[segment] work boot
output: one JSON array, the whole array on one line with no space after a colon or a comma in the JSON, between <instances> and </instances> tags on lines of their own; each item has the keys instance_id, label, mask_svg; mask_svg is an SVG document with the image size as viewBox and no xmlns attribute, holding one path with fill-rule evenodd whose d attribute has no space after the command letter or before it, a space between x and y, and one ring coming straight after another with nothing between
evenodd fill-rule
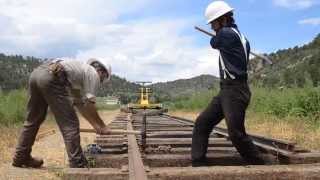
<instances>
[{"instance_id":1,"label":"work boot","mask_svg":"<svg viewBox=\"0 0 320 180\"><path fill-rule=\"evenodd\" d=\"M192 160L192 167L196 167L209 166L209 164L207 158L201 158L203 159L196 160Z\"/></svg>"},{"instance_id":2,"label":"work boot","mask_svg":"<svg viewBox=\"0 0 320 180\"><path fill-rule=\"evenodd\" d=\"M266 162L264 158L260 155L257 156L249 158L244 158L244 159L248 165L266 165Z\"/></svg>"},{"instance_id":3,"label":"work boot","mask_svg":"<svg viewBox=\"0 0 320 180\"><path fill-rule=\"evenodd\" d=\"M89 167L87 159L83 156L81 159L75 162L70 162L69 164L70 168L87 168Z\"/></svg>"},{"instance_id":4,"label":"work boot","mask_svg":"<svg viewBox=\"0 0 320 180\"><path fill-rule=\"evenodd\" d=\"M15 167L27 168L31 167L32 168L40 168L43 164L43 159L39 158L37 158L29 156L28 158L23 159L19 159L15 157L13 159L12 165Z\"/></svg>"}]
</instances>

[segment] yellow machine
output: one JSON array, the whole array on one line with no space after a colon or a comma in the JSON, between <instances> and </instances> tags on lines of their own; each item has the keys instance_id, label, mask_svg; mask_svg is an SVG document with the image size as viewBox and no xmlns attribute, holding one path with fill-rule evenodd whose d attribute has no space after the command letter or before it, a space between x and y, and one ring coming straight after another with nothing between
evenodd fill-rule
<instances>
[{"instance_id":1,"label":"yellow machine","mask_svg":"<svg viewBox=\"0 0 320 180\"><path fill-rule=\"evenodd\" d=\"M140 92L140 99L138 103L136 104L129 104L129 109L160 109L162 108L162 104L153 104L149 102L149 96L152 92L151 88L144 87L146 83L152 83L150 82L135 82L143 85L141 86L143 87L139 88Z\"/></svg>"},{"instance_id":2,"label":"yellow machine","mask_svg":"<svg viewBox=\"0 0 320 180\"><path fill-rule=\"evenodd\" d=\"M149 93L152 93L150 88L142 87L140 89L140 106L144 107L148 107L150 105L149 102Z\"/></svg>"}]
</instances>

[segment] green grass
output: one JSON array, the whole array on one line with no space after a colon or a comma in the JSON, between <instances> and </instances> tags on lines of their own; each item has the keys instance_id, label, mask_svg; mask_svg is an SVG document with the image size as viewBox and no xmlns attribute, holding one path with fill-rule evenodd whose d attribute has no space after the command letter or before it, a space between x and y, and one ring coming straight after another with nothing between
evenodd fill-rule
<instances>
[{"instance_id":1,"label":"green grass","mask_svg":"<svg viewBox=\"0 0 320 180\"><path fill-rule=\"evenodd\" d=\"M3 126L8 127L18 125L23 123L25 119L27 104L28 98L27 91L23 89L21 90L15 90L5 93L0 91L0 126ZM97 103L97 108L100 110L115 110L120 108L120 106L118 105L107 105L103 103ZM54 119L49 112L49 117L46 119Z\"/></svg>"},{"instance_id":2,"label":"green grass","mask_svg":"<svg viewBox=\"0 0 320 180\"><path fill-rule=\"evenodd\" d=\"M248 111L255 113L262 113L268 115L274 116L278 118L293 117L298 117L304 120L311 121L313 124L320 125L320 88L307 88L277 89L273 89L259 88L255 87L251 89L252 93L252 97ZM188 98L181 98L169 103L166 103L170 109L177 110L185 110L198 111L204 109L212 99L217 93L214 89L213 91L209 91L195 94Z\"/></svg>"},{"instance_id":3,"label":"green grass","mask_svg":"<svg viewBox=\"0 0 320 180\"><path fill-rule=\"evenodd\" d=\"M313 124L320 125L320 88L309 88L287 89L280 90L276 89L272 89L254 88L253 92L253 96L249 110L250 111L258 113L263 113L275 116L280 118L291 117L296 117L301 118L305 120L311 121Z\"/></svg>"},{"instance_id":4,"label":"green grass","mask_svg":"<svg viewBox=\"0 0 320 180\"><path fill-rule=\"evenodd\" d=\"M18 124L23 122L25 117L27 100L27 95L26 90L16 90L6 93L0 92L0 126L10 126Z\"/></svg>"},{"instance_id":5,"label":"green grass","mask_svg":"<svg viewBox=\"0 0 320 180\"><path fill-rule=\"evenodd\" d=\"M199 92L195 94L190 97L181 97L177 99L176 99L172 102L168 102L164 103L167 108L168 106L170 110L179 110L196 111L200 109L202 109L206 107L214 95L218 93L217 92L216 90L209 90L211 91Z\"/></svg>"},{"instance_id":6,"label":"green grass","mask_svg":"<svg viewBox=\"0 0 320 180\"><path fill-rule=\"evenodd\" d=\"M286 117L296 117L306 122L320 127L320 88L303 88L277 89L270 89L253 87L252 90L252 99L248 111L252 113L260 113L273 116L282 119ZM0 92L0 126L9 126L18 124L23 122L26 111L27 97L26 90L16 90L6 93ZM217 90L209 90L211 91L199 92L189 97L181 97L170 102L165 103L165 106L172 110L177 110L196 111L203 110L218 92ZM106 105L97 103L98 109L109 110L119 109L119 105Z\"/></svg>"}]
</instances>

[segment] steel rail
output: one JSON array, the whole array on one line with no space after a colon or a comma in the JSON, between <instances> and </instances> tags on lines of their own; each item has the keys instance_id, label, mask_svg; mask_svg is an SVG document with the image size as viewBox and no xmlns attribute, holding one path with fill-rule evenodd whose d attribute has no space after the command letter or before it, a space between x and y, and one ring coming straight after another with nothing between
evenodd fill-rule
<instances>
[{"instance_id":1,"label":"steel rail","mask_svg":"<svg viewBox=\"0 0 320 180\"><path fill-rule=\"evenodd\" d=\"M273 139L271 138L267 138L262 136L249 134L250 138L252 138L252 139L256 145L262 144L268 146L283 150L290 151L290 152L294 152L295 147L296 143L284 141L282 140ZM227 129L219 127L215 127L214 130L215 132L225 136L228 137L228 134Z\"/></svg>"},{"instance_id":2,"label":"steel rail","mask_svg":"<svg viewBox=\"0 0 320 180\"><path fill-rule=\"evenodd\" d=\"M139 149L138 144L136 138L136 136L132 134L128 134L128 150L129 170L129 180L147 180L147 175L144 167L143 162ZM127 125L127 129L128 131L132 131L133 130L132 121L131 115L128 115L127 119L128 119Z\"/></svg>"},{"instance_id":3,"label":"steel rail","mask_svg":"<svg viewBox=\"0 0 320 180\"><path fill-rule=\"evenodd\" d=\"M208 167L202 168L194 168L190 167L191 158L190 154L192 141L192 128L194 121L178 117L168 116L147 116L147 114L139 113L139 115L135 114L118 115L112 123L116 128L126 130L138 130L142 133L138 135L97 135L95 143L101 148L101 153L95 154L88 154L94 161L94 167L87 171L79 169L71 169L65 175L63 179L67 180L76 179L115 179L122 180L127 179L134 180L159 179L176 179L178 176L181 179L199 179L199 177L207 179L217 178L215 168L221 165L226 171L222 173L226 175L236 170L229 170L229 167L242 166L246 164L229 139L227 130L222 128L216 128L210 136L208 143L207 160L209 166L216 166L213 168ZM314 164L320 162L320 153L313 151L303 152L298 150L299 147L294 147L294 152L285 149L291 149L287 147L283 149L272 144L267 145L263 142L254 142L268 159L268 165L283 164ZM258 175L256 177L250 176L253 174L248 172L246 167L242 171L252 179L256 179L261 176L261 169L253 171ZM171 125L179 123L191 127L185 128L170 128ZM204 169L210 170L210 176L206 176L203 172L195 173ZM167 172L172 170L173 174L178 175L168 177ZM175 172L185 168L189 169L183 173ZM276 177L282 177L284 173L280 172ZM157 128L154 123L165 126ZM263 166L262 169L270 169ZM279 167L275 167L277 173ZM270 177L269 174L263 177ZM228 176L220 176L222 178Z\"/></svg>"},{"instance_id":4,"label":"steel rail","mask_svg":"<svg viewBox=\"0 0 320 180\"><path fill-rule=\"evenodd\" d=\"M147 126L146 115L143 115L141 131L141 148L144 153L146 146L147 130Z\"/></svg>"},{"instance_id":5,"label":"steel rail","mask_svg":"<svg viewBox=\"0 0 320 180\"><path fill-rule=\"evenodd\" d=\"M114 135L129 134L131 134L138 135L142 133L139 131L128 130L116 129L111 129L109 132L109 134ZM98 132L94 129L90 129L82 128L81 127L80 132L85 133L96 133ZM104 135L103 133L102 135ZM107 133L106 135L108 135Z\"/></svg>"},{"instance_id":6,"label":"steel rail","mask_svg":"<svg viewBox=\"0 0 320 180\"><path fill-rule=\"evenodd\" d=\"M293 153L295 153L295 147L296 143L286 141L270 138L263 137L258 135L248 134L251 139L253 140L254 144L265 150L270 151L274 153L279 153L285 155L289 155ZM165 117L172 119L176 119L183 122L191 124L194 124L194 121L187 119L175 116L167 115L169 114L165 114L160 116ZM221 135L227 138L229 137L227 129L219 127L215 127L213 131L214 131L214 133Z\"/></svg>"}]
</instances>

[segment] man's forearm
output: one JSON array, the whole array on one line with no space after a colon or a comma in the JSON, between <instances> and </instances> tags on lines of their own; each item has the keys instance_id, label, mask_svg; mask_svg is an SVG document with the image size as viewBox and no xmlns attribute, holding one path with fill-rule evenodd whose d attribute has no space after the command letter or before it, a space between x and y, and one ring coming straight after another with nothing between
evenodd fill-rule
<instances>
[{"instance_id":1,"label":"man's forearm","mask_svg":"<svg viewBox=\"0 0 320 180\"><path fill-rule=\"evenodd\" d=\"M102 128L106 127L105 123L103 121L100 117L97 111L95 104L91 102L87 102L89 103L81 104L77 104L76 106L77 108L84 117L94 128L94 129L99 130Z\"/></svg>"}]
</instances>

